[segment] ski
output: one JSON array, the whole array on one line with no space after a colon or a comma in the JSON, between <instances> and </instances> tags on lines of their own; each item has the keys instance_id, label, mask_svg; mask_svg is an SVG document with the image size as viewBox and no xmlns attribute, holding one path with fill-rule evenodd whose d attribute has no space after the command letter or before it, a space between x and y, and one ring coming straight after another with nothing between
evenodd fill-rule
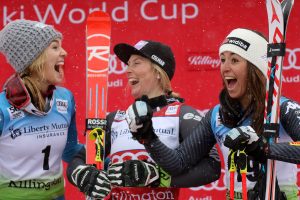
<instances>
[{"instance_id":1,"label":"ski","mask_svg":"<svg viewBox=\"0 0 300 200\"><path fill-rule=\"evenodd\" d=\"M86 134L86 163L93 165L100 169L104 169L104 149L106 118L107 108L108 76L109 64L110 46L111 24L110 16L106 13L101 11L94 11L88 15L86 25Z\"/></svg>"},{"instance_id":2,"label":"ski","mask_svg":"<svg viewBox=\"0 0 300 200\"><path fill-rule=\"evenodd\" d=\"M283 58L285 54L285 45L286 31L288 19L294 2L294 0L283 0L281 3L277 0L266 0L266 4L268 17L269 37L269 41L267 54L268 60L268 68L266 90L265 112L264 117L264 135L267 139L269 144L275 143L278 141L279 131L279 122L280 102L282 79L282 68ZM265 200L271 200L275 199L276 177L275 161L269 159L265 168L266 177L266 181Z\"/></svg>"}]
</instances>

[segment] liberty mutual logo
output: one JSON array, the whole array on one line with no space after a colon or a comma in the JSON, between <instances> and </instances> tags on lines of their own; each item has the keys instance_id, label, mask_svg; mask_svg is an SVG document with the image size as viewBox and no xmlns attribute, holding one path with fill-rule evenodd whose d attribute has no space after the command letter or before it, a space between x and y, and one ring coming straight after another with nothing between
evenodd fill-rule
<instances>
[{"instance_id":1,"label":"liberty mutual logo","mask_svg":"<svg viewBox=\"0 0 300 200\"><path fill-rule=\"evenodd\" d=\"M12 125L9 129L9 130L11 134L11 138L14 139L17 137L22 135L22 131L21 133L20 129L13 129Z\"/></svg>"}]
</instances>

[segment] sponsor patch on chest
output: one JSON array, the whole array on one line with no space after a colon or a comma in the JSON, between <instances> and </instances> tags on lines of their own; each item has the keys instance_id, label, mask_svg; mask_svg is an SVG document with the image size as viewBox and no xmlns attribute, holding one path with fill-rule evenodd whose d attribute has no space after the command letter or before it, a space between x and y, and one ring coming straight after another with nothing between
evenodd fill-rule
<instances>
[{"instance_id":1,"label":"sponsor patch on chest","mask_svg":"<svg viewBox=\"0 0 300 200\"><path fill-rule=\"evenodd\" d=\"M178 111L179 105L175 105L173 106L169 106L166 111L165 114L166 115L176 115Z\"/></svg>"},{"instance_id":2,"label":"sponsor patch on chest","mask_svg":"<svg viewBox=\"0 0 300 200\"><path fill-rule=\"evenodd\" d=\"M23 111L18 109L13 106L12 106L8 108L7 109L7 110L9 114L10 119L12 120L16 119L23 118L25 115Z\"/></svg>"},{"instance_id":3,"label":"sponsor patch on chest","mask_svg":"<svg viewBox=\"0 0 300 200\"><path fill-rule=\"evenodd\" d=\"M126 116L126 113L123 111L118 111L115 116L114 121L120 121L125 120Z\"/></svg>"}]
</instances>

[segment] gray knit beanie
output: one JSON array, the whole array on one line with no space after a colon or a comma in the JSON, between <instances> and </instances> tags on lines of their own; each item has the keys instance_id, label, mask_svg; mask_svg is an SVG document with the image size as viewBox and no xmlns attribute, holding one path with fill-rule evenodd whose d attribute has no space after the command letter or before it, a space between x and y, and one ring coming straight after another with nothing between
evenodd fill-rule
<instances>
[{"instance_id":1,"label":"gray knit beanie","mask_svg":"<svg viewBox=\"0 0 300 200\"><path fill-rule=\"evenodd\" d=\"M0 50L5 56L7 60L12 66L16 72L21 72L31 65L34 61L50 44L54 39L58 38L62 38L62 34L54 29L52 26L44 24L40 22L27 20L15 20L6 25L0 32Z\"/></svg>"}]
</instances>

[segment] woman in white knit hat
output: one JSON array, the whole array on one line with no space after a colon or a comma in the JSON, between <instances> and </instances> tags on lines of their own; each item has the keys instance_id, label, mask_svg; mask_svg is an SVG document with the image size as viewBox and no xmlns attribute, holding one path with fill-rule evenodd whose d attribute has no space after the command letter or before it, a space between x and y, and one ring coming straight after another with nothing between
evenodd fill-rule
<instances>
[{"instance_id":1,"label":"woman in white knit hat","mask_svg":"<svg viewBox=\"0 0 300 200\"><path fill-rule=\"evenodd\" d=\"M12 67L15 69L16 73L8 79L0 96L0 199L32 199L41 200L52 199L59 200L64 199L64 182L62 160L69 162L75 154L81 150L83 146L77 143L77 134L75 122L75 105L73 96L71 92L65 88L57 86L63 82L64 78L63 66L67 53L62 47L62 35L51 26L39 22L26 20L17 20L9 23L0 31L0 50Z\"/></svg>"},{"instance_id":2,"label":"woman in white knit hat","mask_svg":"<svg viewBox=\"0 0 300 200\"><path fill-rule=\"evenodd\" d=\"M297 179L297 166L286 162L297 162L291 160L289 155L279 156L286 150L291 148L287 145L270 145L267 153L261 148L260 144L265 144L263 138L257 136L263 134L263 128L266 87L267 61L267 41L261 34L247 29L238 28L233 30L227 37L219 49L219 54L221 62L221 76L223 80L223 88L220 93L220 103L210 110L201 121L197 127L193 129L189 137L177 148L173 150L164 145L157 137L151 136L152 140L147 140L144 144L153 159L163 168L172 175L176 175L189 168L199 162L202 158L217 141L225 158L225 164L228 163L229 147L236 149L244 148L248 145L246 150L249 154L247 164L248 168L247 181L248 199L264 199L264 183L261 177L260 165L257 161L265 162L267 158L279 159L285 162L277 162L277 178L281 192L278 190L277 199L298 199L297 195L298 191L296 183ZM292 100L282 97L280 100L280 109L281 107L279 142L295 141L300 139L300 105ZM235 175L235 199L242 199L242 187L241 176ZM132 116L130 120L134 120L135 117L139 117L141 109L145 107L140 101L139 104L135 104L137 116ZM227 165L226 166L225 183L229 192L230 182L230 177ZM295 147L291 153L300 152ZM133 121L132 127L137 126ZM135 135L140 133L135 131ZM256 183L262 183L255 186ZM154 132L148 131L149 134Z\"/></svg>"}]
</instances>

